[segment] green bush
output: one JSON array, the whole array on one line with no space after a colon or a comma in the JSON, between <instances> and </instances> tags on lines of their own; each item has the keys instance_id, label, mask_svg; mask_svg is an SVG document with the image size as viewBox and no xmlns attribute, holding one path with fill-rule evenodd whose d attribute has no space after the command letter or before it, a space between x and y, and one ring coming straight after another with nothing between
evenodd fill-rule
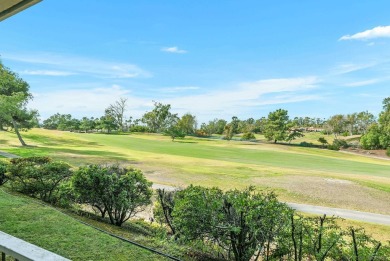
<instances>
[{"instance_id":1,"label":"green bush","mask_svg":"<svg viewBox=\"0 0 390 261\"><path fill-rule=\"evenodd\" d=\"M70 165L64 162L52 162L50 158L44 157L31 157L29 158L22 158L12 159L11 163L8 167L8 172L7 176L10 181L12 189L31 196L39 198L47 202L54 203L58 200L58 194L61 183L71 176L72 173Z\"/></svg>"},{"instance_id":2,"label":"green bush","mask_svg":"<svg viewBox=\"0 0 390 261\"><path fill-rule=\"evenodd\" d=\"M390 147L388 147L386 152L387 156L389 156L390 158Z\"/></svg>"},{"instance_id":3,"label":"green bush","mask_svg":"<svg viewBox=\"0 0 390 261\"><path fill-rule=\"evenodd\" d=\"M195 133L195 136L200 137L208 137L211 135L208 135L205 131L201 130L197 130Z\"/></svg>"},{"instance_id":4,"label":"green bush","mask_svg":"<svg viewBox=\"0 0 390 261\"><path fill-rule=\"evenodd\" d=\"M333 150L340 150L340 148L348 148L349 146L347 142L345 140L335 139L331 145L328 145L328 149Z\"/></svg>"},{"instance_id":5,"label":"green bush","mask_svg":"<svg viewBox=\"0 0 390 261\"><path fill-rule=\"evenodd\" d=\"M0 159L0 186L2 185L8 180L6 174L7 170L7 166L10 165L4 161L1 161Z\"/></svg>"},{"instance_id":6,"label":"green bush","mask_svg":"<svg viewBox=\"0 0 390 261\"><path fill-rule=\"evenodd\" d=\"M114 165L110 166L96 165L89 165L91 166L81 167L74 174L71 181L74 192L78 202L90 205L91 207L100 211L102 219L107 214L112 224L120 226L131 217L145 209L145 207L151 203L152 189L151 190L152 183L146 180L143 174L140 170L129 168L129 169Z\"/></svg>"},{"instance_id":7,"label":"green bush","mask_svg":"<svg viewBox=\"0 0 390 261\"><path fill-rule=\"evenodd\" d=\"M304 141L300 143L299 146L306 147L314 147L314 144L313 143L309 143Z\"/></svg>"},{"instance_id":8,"label":"green bush","mask_svg":"<svg viewBox=\"0 0 390 261\"><path fill-rule=\"evenodd\" d=\"M243 134L241 138L241 140L254 140L256 139L255 135L251 132L247 132Z\"/></svg>"},{"instance_id":9,"label":"green bush","mask_svg":"<svg viewBox=\"0 0 390 261\"><path fill-rule=\"evenodd\" d=\"M150 132L149 128L145 126L137 125L133 126L132 125L129 129L130 132L141 132L143 133Z\"/></svg>"}]
</instances>

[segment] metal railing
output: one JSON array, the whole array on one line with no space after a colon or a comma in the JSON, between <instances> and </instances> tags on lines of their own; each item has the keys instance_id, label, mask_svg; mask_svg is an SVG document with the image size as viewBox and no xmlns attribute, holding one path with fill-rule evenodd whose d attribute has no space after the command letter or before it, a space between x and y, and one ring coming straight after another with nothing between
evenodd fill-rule
<instances>
[{"instance_id":1,"label":"metal railing","mask_svg":"<svg viewBox=\"0 0 390 261\"><path fill-rule=\"evenodd\" d=\"M16 260L21 261L70 261L70 260L51 252L29 243L0 231L0 245L1 261L6 261L6 257L8 256L12 257Z\"/></svg>"}]
</instances>

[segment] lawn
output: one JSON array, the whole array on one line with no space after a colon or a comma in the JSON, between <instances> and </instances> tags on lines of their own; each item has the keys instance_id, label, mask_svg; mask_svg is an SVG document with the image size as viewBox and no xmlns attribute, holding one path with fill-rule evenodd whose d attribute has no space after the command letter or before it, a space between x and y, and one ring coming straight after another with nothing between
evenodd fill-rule
<instances>
[{"instance_id":1,"label":"lawn","mask_svg":"<svg viewBox=\"0 0 390 261\"><path fill-rule=\"evenodd\" d=\"M51 208L37 204L35 200L20 196L10 195L0 189L0 230L4 232L63 256L72 260L166 260L160 256L117 239L84 225L69 217Z\"/></svg>"},{"instance_id":2,"label":"lawn","mask_svg":"<svg viewBox=\"0 0 390 261\"><path fill-rule=\"evenodd\" d=\"M203 139L190 137L172 142L169 137L159 135L147 134L113 135L76 133L35 129L23 134L27 142L33 146L25 148L20 148L13 133L0 133L0 149L22 156L47 155L56 159L67 161L76 166L94 162L116 162L132 165L143 170L149 179L156 183L178 186L193 184L209 186L218 186L224 189L242 188L252 184L262 189L271 188L280 195L280 199L293 202L321 205L390 214L390 161L316 148L308 148L296 146L302 141L315 142L321 134L312 133L290 145L269 144L263 141L257 142L227 141L215 139Z\"/></svg>"}]
</instances>

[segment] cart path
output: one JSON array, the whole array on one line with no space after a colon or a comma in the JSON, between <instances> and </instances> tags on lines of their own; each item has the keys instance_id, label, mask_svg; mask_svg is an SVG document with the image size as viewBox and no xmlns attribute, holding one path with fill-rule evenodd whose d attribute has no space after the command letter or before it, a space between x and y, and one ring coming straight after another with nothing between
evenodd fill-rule
<instances>
[{"instance_id":1,"label":"cart path","mask_svg":"<svg viewBox=\"0 0 390 261\"><path fill-rule=\"evenodd\" d=\"M390 226L390 215L386 215L367 212L364 212L346 209L334 208L329 207L319 206L304 204L292 203L286 202L289 206L297 211L312 214L321 215L325 214L328 216L335 216L340 217L346 219L354 220ZM177 189L176 187L165 185L153 184L153 189L163 189L171 191Z\"/></svg>"},{"instance_id":2,"label":"cart path","mask_svg":"<svg viewBox=\"0 0 390 261\"><path fill-rule=\"evenodd\" d=\"M13 154L2 151L0 151L0 156L2 156L8 158L20 158L20 156Z\"/></svg>"}]
</instances>

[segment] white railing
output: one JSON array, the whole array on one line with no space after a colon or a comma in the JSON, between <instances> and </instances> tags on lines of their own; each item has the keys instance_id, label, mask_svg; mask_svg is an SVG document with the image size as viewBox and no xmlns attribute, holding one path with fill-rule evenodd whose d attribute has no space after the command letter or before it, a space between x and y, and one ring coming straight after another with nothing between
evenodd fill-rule
<instances>
[{"instance_id":1,"label":"white railing","mask_svg":"<svg viewBox=\"0 0 390 261\"><path fill-rule=\"evenodd\" d=\"M53 253L44 249L12 236L0 231L0 245L1 261L6 261L6 256L10 256L19 261L70 261L70 260Z\"/></svg>"}]
</instances>

